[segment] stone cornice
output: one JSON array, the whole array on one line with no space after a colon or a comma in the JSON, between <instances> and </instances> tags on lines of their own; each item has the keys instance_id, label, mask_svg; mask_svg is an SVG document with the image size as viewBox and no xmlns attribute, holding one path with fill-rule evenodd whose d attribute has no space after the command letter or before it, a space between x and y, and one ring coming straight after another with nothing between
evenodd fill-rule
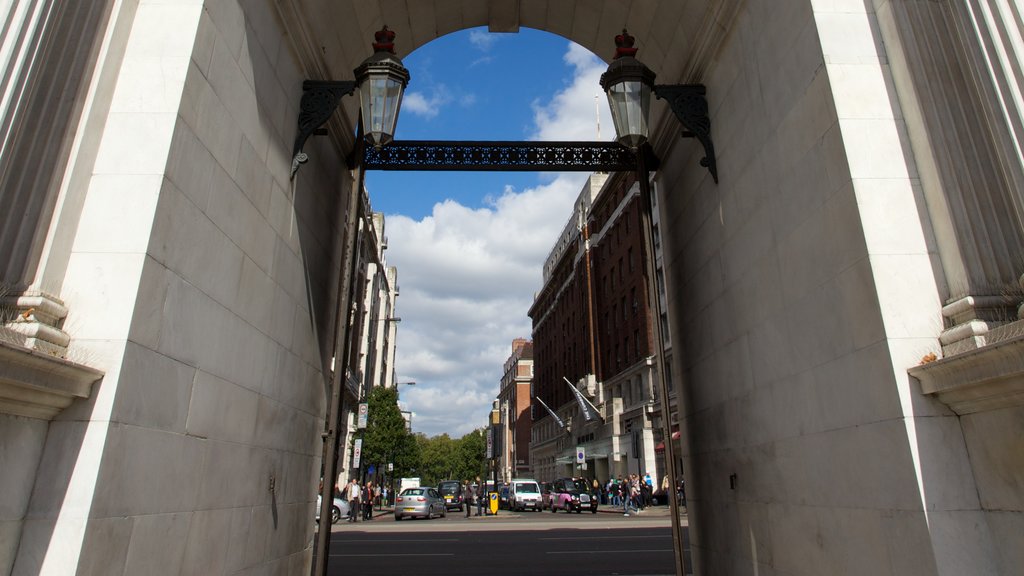
<instances>
[{"instance_id":1,"label":"stone cornice","mask_svg":"<svg viewBox=\"0 0 1024 576\"><path fill-rule=\"evenodd\" d=\"M8 342L0 341L0 413L50 420L77 398L86 398L90 395L93 385L103 377L103 372L95 369L25 348Z\"/></svg>"},{"instance_id":2,"label":"stone cornice","mask_svg":"<svg viewBox=\"0 0 1024 576\"><path fill-rule=\"evenodd\" d=\"M909 374L920 382L924 393L934 396L960 415L1024 405L1024 334L1009 339L910 369Z\"/></svg>"}]
</instances>

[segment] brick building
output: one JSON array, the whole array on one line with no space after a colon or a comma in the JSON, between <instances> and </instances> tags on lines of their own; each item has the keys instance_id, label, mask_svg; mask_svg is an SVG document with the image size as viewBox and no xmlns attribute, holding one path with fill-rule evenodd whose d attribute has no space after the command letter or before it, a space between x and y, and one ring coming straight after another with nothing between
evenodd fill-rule
<instances>
[{"instance_id":1,"label":"brick building","mask_svg":"<svg viewBox=\"0 0 1024 576\"><path fill-rule=\"evenodd\" d=\"M564 475L581 475L602 480L630 472L662 474L663 464L656 449L663 438L654 416L657 412L654 382L654 343L644 268L644 251L638 186L633 173L592 176L580 193L571 218L544 265L544 283L529 312L533 322L535 370L534 394L540 401L533 406L534 430L531 452L534 475L544 480ZM596 414L588 420L572 388L596 407ZM585 466L576 463L576 447L584 448ZM553 417L544 406L549 407L559 418Z\"/></svg>"},{"instance_id":2,"label":"brick building","mask_svg":"<svg viewBox=\"0 0 1024 576\"><path fill-rule=\"evenodd\" d=\"M500 413L500 428L502 437L496 445L500 447L499 456L499 468L502 478L507 481L513 478L530 476L530 446L532 422L530 413L532 380L534 372L533 343L523 338L517 338L513 340L511 353L505 364L498 397Z\"/></svg>"}]
</instances>

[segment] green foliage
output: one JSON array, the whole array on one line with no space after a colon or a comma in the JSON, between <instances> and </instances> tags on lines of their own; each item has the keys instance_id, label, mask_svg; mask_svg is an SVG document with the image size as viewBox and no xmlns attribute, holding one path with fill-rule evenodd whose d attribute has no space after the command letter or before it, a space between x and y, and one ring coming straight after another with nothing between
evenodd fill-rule
<instances>
[{"instance_id":1,"label":"green foliage","mask_svg":"<svg viewBox=\"0 0 1024 576\"><path fill-rule=\"evenodd\" d=\"M385 471L387 463L394 463L394 478L405 476L417 467L419 460L418 447L412 435L407 432L406 425L398 406L398 394L394 388L374 387L367 398L368 408L367 427L356 435L363 440L362 446L361 463L365 470L372 464L378 470Z\"/></svg>"},{"instance_id":2,"label":"green foliage","mask_svg":"<svg viewBox=\"0 0 1024 576\"><path fill-rule=\"evenodd\" d=\"M485 444L482 430L476 430L455 441L446 434L429 438L422 434L416 434L416 441L419 446L420 462L417 474L424 485L436 485L442 480L450 479L463 481L485 475Z\"/></svg>"},{"instance_id":3,"label":"green foliage","mask_svg":"<svg viewBox=\"0 0 1024 576\"><path fill-rule=\"evenodd\" d=\"M389 462L395 466L389 477L397 483L397 479L404 477L419 477L423 485L436 486L441 480L452 479L461 481L485 476L485 440L483 429L475 430L456 440L445 434L428 438L422 434L411 434L407 432L404 420L398 406L398 391L393 388L376 387L371 390L367 399L368 407L367 427L355 436L362 439L361 465L365 471L371 464L379 471L376 480L380 482Z\"/></svg>"}]
</instances>

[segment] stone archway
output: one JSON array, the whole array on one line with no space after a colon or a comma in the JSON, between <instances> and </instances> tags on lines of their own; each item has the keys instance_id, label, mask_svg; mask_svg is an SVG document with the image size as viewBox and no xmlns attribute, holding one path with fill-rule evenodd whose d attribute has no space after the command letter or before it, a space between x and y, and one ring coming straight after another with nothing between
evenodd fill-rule
<instances>
[{"instance_id":1,"label":"stone archway","mask_svg":"<svg viewBox=\"0 0 1024 576\"><path fill-rule=\"evenodd\" d=\"M953 157L966 174L1015 181L1016 105L1000 91L1014 68L991 56L994 28L1020 35L1008 14L979 10L992 2L610 1L599 5L584 0L128 2L117 4L97 56L42 260L66 262L58 272L41 268L34 281L51 281L70 310L65 326L90 363L106 373L90 399L75 402L51 424L3 417L0 426L33 435L36 449L17 452L18 463L38 472L17 481L2 566L17 574L199 571L221 575L256 566L282 572L309 562L310 501L317 465L338 267L335 241L351 179L335 160L349 150L353 102L330 131L335 141L320 138L297 185L287 183L300 84L304 78L339 78L365 57L365 38L387 21L409 44L398 44L403 54L457 28L513 32L524 25L562 35L597 53L624 24L638 39L645 60L661 80L707 84L722 183L692 168L699 147L681 141L665 110L655 110L668 280L696 569L700 573L1020 573L1014 556L1024 505L1002 477L1017 478L1003 441L1020 411L1011 394L993 394L998 410L950 408L922 391L906 372L955 337L937 320L959 266L1001 258L998 253L965 258L956 240L973 235L974 246L998 235L1012 209L973 213L966 222L941 201L953 195L956 173L936 164ZM941 78L913 76L923 56L960 64L980 82L977 92ZM949 312L986 355L978 330L995 326L975 299ZM992 130L936 126L943 110L984 111L976 116ZM952 358L937 364L956 382L992 379ZM1013 199L993 178L989 200ZM966 141L987 143L966 155Z\"/></svg>"}]
</instances>

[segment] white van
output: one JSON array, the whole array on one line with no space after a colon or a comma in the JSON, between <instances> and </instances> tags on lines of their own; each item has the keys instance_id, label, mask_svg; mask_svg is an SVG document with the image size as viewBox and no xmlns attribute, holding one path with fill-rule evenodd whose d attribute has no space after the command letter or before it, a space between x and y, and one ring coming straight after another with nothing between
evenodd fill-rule
<instances>
[{"instance_id":1,"label":"white van","mask_svg":"<svg viewBox=\"0 0 1024 576\"><path fill-rule=\"evenodd\" d=\"M536 480L530 479L513 479L509 484L509 508L514 511L530 509L540 512L543 508L543 504L540 485Z\"/></svg>"}]
</instances>

